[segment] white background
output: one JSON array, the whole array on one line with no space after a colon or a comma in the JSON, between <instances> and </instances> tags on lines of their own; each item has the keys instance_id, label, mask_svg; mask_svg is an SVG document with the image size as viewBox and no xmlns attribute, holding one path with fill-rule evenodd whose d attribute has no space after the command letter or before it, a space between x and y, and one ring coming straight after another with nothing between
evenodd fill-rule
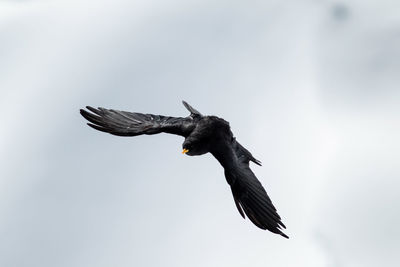
<instances>
[{"instance_id":1,"label":"white background","mask_svg":"<svg viewBox=\"0 0 400 267\"><path fill-rule=\"evenodd\" d=\"M78 1L54 0L50 1L0 1L0 266L8 267L169 266L283 266L398 266L400 211L400 140L400 10L399 1L212 1ZM95 131L86 126L78 110L87 105L165 115L187 116L180 100L186 100L203 114L219 115L229 121L238 140L263 162L263 167L251 166L264 185L288 229L289 240L259 229L238 214L221 167L211 156L189 157L180 154L183 138L167 135L121 138Z\"/></svg>"}]
</instances>

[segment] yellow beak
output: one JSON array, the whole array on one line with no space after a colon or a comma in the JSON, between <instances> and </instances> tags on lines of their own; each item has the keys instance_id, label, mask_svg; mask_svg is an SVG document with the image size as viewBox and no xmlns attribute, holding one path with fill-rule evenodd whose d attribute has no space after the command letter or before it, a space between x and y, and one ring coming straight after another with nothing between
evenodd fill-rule
<instances>
[{"instance_id":1,"label":"yellow beak","mask_svg":"<svg viewBox=\"0 0 400 267\"><path fill-rule=\"evenodd\" d=\"M182 154L185 154L190 151L187 149L183 149Z\"/></svg>"}]
</instances>

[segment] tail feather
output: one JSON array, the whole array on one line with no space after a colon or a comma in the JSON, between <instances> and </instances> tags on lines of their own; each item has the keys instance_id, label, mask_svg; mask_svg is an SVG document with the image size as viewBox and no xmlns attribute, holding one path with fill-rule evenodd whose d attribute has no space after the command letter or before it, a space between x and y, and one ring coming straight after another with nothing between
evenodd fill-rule
<instances>
[{"instance_id":1,"label":"tail feather","mask_svg":"<svg viewBox=\"0 0 400 267\"><path fill-rule=\"evenodd\" d=\"M182 101L182 102L185 107L191 114L191 116L202 116L202 114L198 111L195 109L185 101Z\"/></svg>"}]
</instances>

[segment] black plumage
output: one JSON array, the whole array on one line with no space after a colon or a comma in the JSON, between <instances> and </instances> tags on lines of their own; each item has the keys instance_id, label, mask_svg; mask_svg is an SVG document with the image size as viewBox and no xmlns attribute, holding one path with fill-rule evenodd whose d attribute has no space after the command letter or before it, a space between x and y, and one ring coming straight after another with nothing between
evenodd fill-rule
<instances>
[{"instance_id":1,"label":"black plumage","mask_svg":"<svg viewBox=\"0 0 400 267\"><path fill-rule=\"evenodd\" d=\"M204 116L184 101L184 106L192 113L186 118L128 112L110 109L86 107L88 111L81 109L80 114L89 121L88 125L97 130L120 136L135 136L144 134L150 135L164 132L184 136L183 153L190 155L201 155L209 152L218 160L225 170L225 177L231 188L236 207L243 218L247 217L259 228L270 231L288 238L280 229L286 228L262 185L248 166L250 161L261 166L261 162L254 158L251 153L238 142L233 135L228 122L215 116Z\"/></svg>"}]
</instances>

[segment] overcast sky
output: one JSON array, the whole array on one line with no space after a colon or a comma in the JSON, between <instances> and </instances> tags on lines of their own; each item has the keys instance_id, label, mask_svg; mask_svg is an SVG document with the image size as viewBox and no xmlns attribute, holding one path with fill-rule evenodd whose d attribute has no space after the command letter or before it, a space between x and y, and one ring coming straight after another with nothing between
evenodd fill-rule
<instances>
[{"instance_id":1,"label":"overcast sky","mask_svg":"<svg viewBox=\"0 0 400 267\"><path fill-rule=\"evenodd\" d=\"M309 267L398 266L398 250L400 243L400 151L400 2L396 0L372 1L194 1L122 1L33 0L29 1L0 1L0 266L15 267L161 266L165 267L230 266L275 267L300 266ZM186 100L203 114L212 114L228 119L238 140L263 162L263 166L251 166L269 194L286 226L289 240L257 228L248 219L243 220L237 211L220 165L212 156L190 157L181 154L182 137L169 135L143 136L131 138L116 137L88 128L78 110L87 105L173 116L187 116L181 100Z\"/></svg>"}]
</instances>

